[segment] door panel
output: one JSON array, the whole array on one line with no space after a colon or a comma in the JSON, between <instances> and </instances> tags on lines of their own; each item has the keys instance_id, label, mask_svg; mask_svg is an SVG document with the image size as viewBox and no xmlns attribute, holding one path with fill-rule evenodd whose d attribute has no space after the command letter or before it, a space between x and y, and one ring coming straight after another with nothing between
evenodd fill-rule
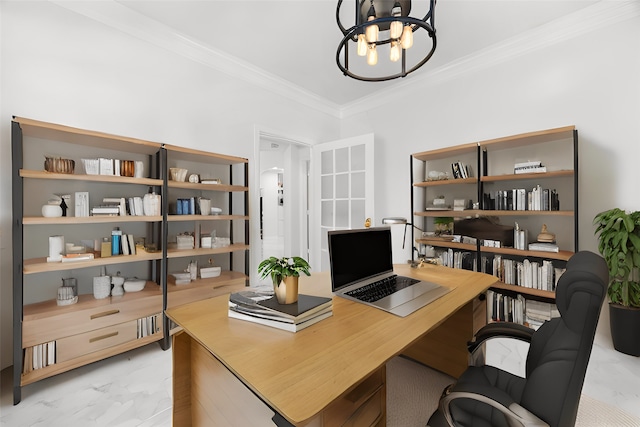
<instances>
[{"instance_id":1,"label":"door panel","mask_svg":"<svg viewBox=\"0 0 640 427\"><path fill-rule=\"evenodd\" d=\"M327 236L329 230L363 228L366 218L370 218L375 224L374 205L374 181L373 177L374 155L374 134L369 134L316 145L312 147L312 179L314 191L312 217L311 244L311 261L316 271L329 271L328 245Z\"/></svg>"}]
</instances>

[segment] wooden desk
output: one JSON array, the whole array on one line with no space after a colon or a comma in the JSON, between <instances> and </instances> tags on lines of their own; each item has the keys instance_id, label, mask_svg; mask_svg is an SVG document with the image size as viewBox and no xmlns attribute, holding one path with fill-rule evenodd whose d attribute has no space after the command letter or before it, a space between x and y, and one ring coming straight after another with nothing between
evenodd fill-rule
<instances>
[{"instance_id":1,"label":"wooden desk","mask_svg":"<svg viewBox=\"0 0 640 427\"><path fill-rule=\"evenodd\" d=\"M220 296L167 310L168 317L184 328L184 332L174 336L173 357L174 361L173 404L174 425L265 425L272 415L265 403L295 426L341 425L347 420L338 418L348 415L353 425L362 425L358 417L369 420L368 425L386 425L384 364L393 357L405 353L434 367L454 375L460 374L466 365L466 342L480 324L473 324L484 313L475 309L485 304L474 304L474 300L497 280L494 276L430 265L419 269L397 266L396 273L433 281L451 288L451 292L436 301L404 318L361 304L337 297L333 298L333 316L297 333L292 333L227 317L228 296ZM317 273L300 279L300 293L330 296L329 273ZM375 402L381 402L382 413L370 413L381 406ZM256 424L256 419L264 420L262 424ZM464 355L461 361L455 353ZM247 387L261 399L254 397Z\"/></svg>"}]
</instances>

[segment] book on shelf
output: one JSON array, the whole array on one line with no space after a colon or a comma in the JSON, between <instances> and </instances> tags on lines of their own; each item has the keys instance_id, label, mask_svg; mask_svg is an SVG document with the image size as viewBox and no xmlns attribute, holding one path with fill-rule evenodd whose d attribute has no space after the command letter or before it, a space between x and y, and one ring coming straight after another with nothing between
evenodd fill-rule
<instances>
[{"instance_id":1,"label":"book on shelf","mask_svg":"<svg viewBox=\"0 0 640 427\"><path fill-rule=\"evenodd\" d=\"M537 166L539 167L518 168L514 168L514 174L519 174L538 173L543 173L547 172L547 170L546 166Z\"/></svg>"},{"instance_id":2,"label":"book on shelf","mask_svg":"<svg viewBox=\"0 0 640 427\"><path fill-rule=\"evenodd\" d=\"M531 251L535 251L554 252L556 253L559 252L559 248L557 244L553 243L545 242L533 242L528 245L528 249Z\"/></svg>"},{"instance_id":3,"label":"book on shelf","mask_svg":"<svg viewBox=\"0 0 640 427\"><path fill-rule=\"evenodd\" d=\"M94 253L90 252L86 252L88 253L75 253L63 255L61 259L61 262L67 262L84 261L93 260L94 258Z\"/></svg>"},{"instance_id":4,"label":"book on shelf","mask_svg":"<svg viewBox=\"0 0 640 427\"><path fill-rule=\"evenodd\" d=\"M127 211L126 200L124 197L118 198L113 198L105 197L107 198L103 198L103 204L107 206L115 206L117 205L119 209L119 215L123 216L127 216Z\"/></svg>"},{"instance_id":5,"label":"book on shelf","mask_svg":"<svg viewBox=\"0 0 640 427\"><path fill-rule=\"evenodd\" d=\"M541 161L528 161L526 162L514 163L514 174L535 173L539 173L546 172L546 166L542 165Z\"/></svg>"},{"instance_id":6,"label":"book on shelf","mask_svg":"<svg viewBox=\"0 0 640 427\"><path fill-rule=\"evenodd\" d=\"M460 161L459 161L451 163L452 172L454 179L463 179L468 178L472 175L467 165Z\"/></svg>"},{"instance_id":7,"label":"book on shelf","mask_svg":"<svg viewBox=\"0 0 640 427\"><path fill-rule=\"evenodd\" d=\"M514 163L514 169L525 168L537 167L542 166L542 165L541 161L528 161L524 162Z\"/></svg>"},{"instance_id":8,"label":"book on shelf","mask_svg":"<svg viewBox=\"0 0 640 427\"><path fill-rule=\"evenodd\" d=\"M96 206L92 208L91 213L94 215L120 215L120 209L119 205L106 205L102 206Z\"/></svg>"}]
</instances>

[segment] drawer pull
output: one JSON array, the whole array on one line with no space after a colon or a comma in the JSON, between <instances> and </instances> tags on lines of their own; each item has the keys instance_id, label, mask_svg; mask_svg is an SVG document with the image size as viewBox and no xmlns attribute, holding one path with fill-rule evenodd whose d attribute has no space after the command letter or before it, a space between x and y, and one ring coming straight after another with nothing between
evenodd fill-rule
<instances>
[{"instance_id":1,"label":"drawer pull","mask_svg":"<svg viewBox=\"0 0 640 427\"><path fill-rule=\"evenodd\" d=\"M100 313L95 314L90 316L91 320L93 320L99 318L108 316L119 313L121 311L117 309L113 309L115 310L111 310Z\"/></svg>"},{"instance_id":2,"label":"drawer pull","mask_svg":"<svg viewBox=\"0 0 640 427\"><path fill-rule=\"evenodd\" d=\"M91 343L99 341L105 339L113 337L118 335L118 331L115 331L101 336L90 338L89 342Z\"/></svg>"}]
</instances>

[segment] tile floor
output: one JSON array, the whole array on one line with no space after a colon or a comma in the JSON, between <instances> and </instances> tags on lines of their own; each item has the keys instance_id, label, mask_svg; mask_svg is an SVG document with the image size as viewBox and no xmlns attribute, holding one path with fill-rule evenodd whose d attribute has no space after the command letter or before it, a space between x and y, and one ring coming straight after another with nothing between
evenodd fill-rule
<instances>
[{"instance_id":1,"label":"tile floor","mask_svg":"<svg viewBox=\"0 0 640 427\"><path fill-rule=\"evenodd\" d=\"M4 369L0 378L0 426L5 427L76 427L106 426L113 427L171 427L171 351L162 351L157 344L152 344L27 386L22 389L22 402L16 406L12 406L12 369ZM640 359L622 355L612 350L595 345L583 392L587 396L616 407L640 420ZM521 370L520 355L526 353L526 345L514 346L505 342L497 342L488 352L494 356L487 362L497 364L516 373ZM625 425L640 426L640 422Z\"/></svg>"}]
</instances>

